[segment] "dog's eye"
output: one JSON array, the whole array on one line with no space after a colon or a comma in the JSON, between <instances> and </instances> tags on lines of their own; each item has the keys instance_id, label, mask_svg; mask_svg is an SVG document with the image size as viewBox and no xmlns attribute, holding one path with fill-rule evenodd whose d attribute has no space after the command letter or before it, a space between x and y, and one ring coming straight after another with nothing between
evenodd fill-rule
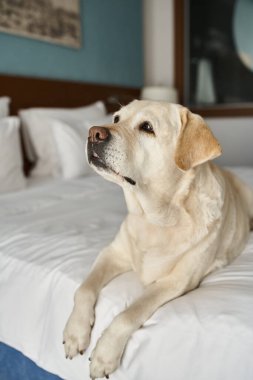
<instances>
[{"instance_id":1,"label":"dog's eye","mask_svg":"<svg viewBox=\"0 0 253 380\"><path fill-rule=\"evenodd\" d=\"M139 130L142 131L143 131L150 134L154 134L154 131L152 126L149 122L145 121L146 122L141 123L139 127Z\"/></svg>"},{"instance_id":2,"label":"dog's eye","mask_svg":"<svg viewBox=\"0 0 253 380\"><path fill-rule=\"evenodd\" d=\"M117 114L114 118L114 123L118 123L120 119L120 118Z\"/></svg>"}]
</instances>

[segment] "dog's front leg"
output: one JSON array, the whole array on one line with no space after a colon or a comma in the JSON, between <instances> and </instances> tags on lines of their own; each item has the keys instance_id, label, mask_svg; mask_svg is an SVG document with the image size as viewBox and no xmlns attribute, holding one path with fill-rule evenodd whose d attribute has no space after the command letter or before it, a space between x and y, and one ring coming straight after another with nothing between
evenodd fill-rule
<instances>
[{"instance_id":1,"label":"dog's front leg","mask_svg":"<svg viewBox=\"0 0 253 380\"><path fill-rule=\"evenodd\" d=\"M118 367L126 345L132 333L142 326L147 319L161 306L169 301L182 295L186 292L198 286L201 277L199 272L191 275L185 270L181 273L176 272L169 276L150 285L146 288L144 294L127 309L118 315L104 332L98 341L96 346L92 353L90 367L90 375L92 379L100 378L106 376L106 377Z\"/></svg>"},{"instance_id":2,"label":"dog's front leg","mask_svg":"<svg viewBox=\"0 0 253 380\"><path fill-rule=\"evenodd\" d=\"M113 244L112 244L101 252L94 264L93 268L87 278L77 290L74 299L74 307L64 330L63 339L66 357L71 359L79 353L82 355L89 345L91 330L94 323L94 309L100 290L111 280L119 274L129 271L131 268L123 253L117 250Z\"/></svg>"}]
</instances>

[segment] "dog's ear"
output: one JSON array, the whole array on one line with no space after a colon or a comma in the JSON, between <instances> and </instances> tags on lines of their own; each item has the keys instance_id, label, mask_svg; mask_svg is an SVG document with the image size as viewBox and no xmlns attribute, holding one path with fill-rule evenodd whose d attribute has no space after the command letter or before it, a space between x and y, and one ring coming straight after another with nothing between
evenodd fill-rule
<instances>
[{"instance_id":1,"label":"dog's ear","mask_svg":"<svg viewBox=\"0 0 253 380\"><path fill-rule=\"evenodd\" d=\"M181 128L179 137L177 143L175 157L175 161L177 166L182 170L186 171L200 164L217 157L222 154L221 147L217 140L212 133L204 121L199 115L191 113L187 108L182 107L180 110L181 122Z\"/></svg>"}]
</instances>

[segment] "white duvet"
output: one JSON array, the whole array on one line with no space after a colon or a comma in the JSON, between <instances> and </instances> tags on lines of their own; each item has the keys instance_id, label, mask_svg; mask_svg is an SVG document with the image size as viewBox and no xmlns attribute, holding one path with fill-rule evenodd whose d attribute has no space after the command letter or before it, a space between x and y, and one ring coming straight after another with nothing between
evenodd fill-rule
<instances>
[{"instance_id":1,"label":"white duvet","mask_svg":"<svg viewBox=\"0 0 253 380\"><path fill-rule=\"evenodd\" d=\"M90 348L86 354L70 361L65 359L62 343L62 331L73 305L73 296L76 288L87 274L101 248L112 240L126 212L124 200L120 188L97 176L93 176L67 182L58 180L35 186L15 194L0 195L0 340L19 350L43 368L68 380L89 380L88 359L90 351L103 330L115 316L141 294L142 287L134 273L119 276L103 289L96 307L96 322L93 330ZM145 324L143 328L134 333L127 346L120 368L111 375L110 380L253 380L253 235L251 234L247 247L241 256L229 266L207 277L199 288L161 307ZM235 171L253 187L253 169L242 168Z\"/></svg>"}]
</instances>

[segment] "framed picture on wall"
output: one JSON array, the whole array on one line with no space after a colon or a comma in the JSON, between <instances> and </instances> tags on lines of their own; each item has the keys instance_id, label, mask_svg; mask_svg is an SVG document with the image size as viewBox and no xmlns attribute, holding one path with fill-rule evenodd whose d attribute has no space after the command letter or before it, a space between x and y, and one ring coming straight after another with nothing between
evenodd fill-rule
<instances>
[{"instance_id":1,"label":"framed picture on wall","mask_svg":"<svg viewBox=\"0 0 253 380\"><path fill-rule=\"evenodd\" d=\"M76 48L81 47L80 5L78 0L0 0L0 32L3 32L28 37L46 41L51 43L60 44Z\"/></svg>"},{"instance_id":2,"label":"framed picture on wall","mask_svg":"<svg viewBox=\"0 0 253 380\"><path fill-rule=\"evenodd\" d=\"M253 0L175 0L175 52L176 84L179 90L181 102L202 114L208 116L253 115Z\"/></svg>"}]
</instances>

